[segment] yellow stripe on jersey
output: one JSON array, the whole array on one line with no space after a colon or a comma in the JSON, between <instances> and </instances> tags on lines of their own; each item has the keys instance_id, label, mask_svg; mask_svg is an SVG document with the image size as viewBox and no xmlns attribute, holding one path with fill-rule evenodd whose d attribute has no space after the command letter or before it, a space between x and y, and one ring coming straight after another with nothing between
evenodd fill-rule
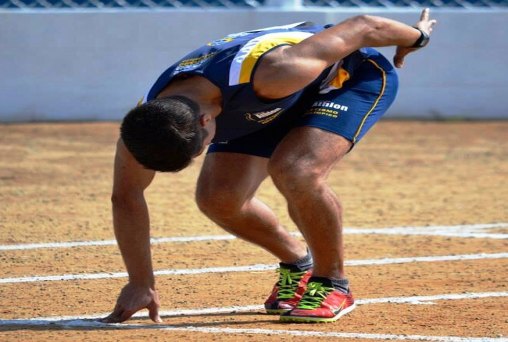
<instances>
[{"instance_id":1,"label":"yellow stripe on jersey","mask_svg":"<svg viewBox=\"0 0 508 342\"><path fill-rule=\"evenodd\" d=\"M250 82L253 70L257 62L262 55L276 46L285 45L295 45L313 34L312 33L304 32L280 32L278 33L271 33L254 38L243 46L236 55L230 67L230 72L229 85L235 85Z\"/></svg>"},{"instance_id":2,"label":"yellow stripe on jersey","mask_svg":"<svg viewBox=\"0 0 508 342\"><path fill-rule=\"evenodd\" d=\"M144 97L141 97L137 103L136 107L137 105L137 107L141 106L144 102L144 98L146 97L142 96Z\"/></svg>"},{"instance_id":3,"label":"yellow stripe on jersey","mask_svg":"<svg viewBox=\"0 0 508 342\"><path fill-rule=\"evenodd\" d=\"M264 40L258 43L251 51L247 56L242 64L240 74L239 83L246 83L250 81L251 75L256 63L261 56L266 52L277 46L282 45L294 45L302 41L305 38L299 37L276 37Z\"/></svg>"}]
</instances>

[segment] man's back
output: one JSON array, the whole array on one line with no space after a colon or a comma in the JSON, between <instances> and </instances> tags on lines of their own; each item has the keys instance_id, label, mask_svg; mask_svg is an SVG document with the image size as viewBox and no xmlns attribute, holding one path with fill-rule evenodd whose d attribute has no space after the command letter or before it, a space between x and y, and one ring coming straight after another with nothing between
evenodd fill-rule
<instances>
[{"instance_id":1,"label":"man's back","mask_svg":"<svg viewBox=\"0 0 508 342\"><path fill-rule=\"evenodd\" d=\"M144 100L146 102L158 96L173 80L194 75L204 77L220 89L222 100L222 109L220 114L217 118L217 129L213 142L222 142L248 135L280 120L289 109L295 106L305 90L317 91L322 88L327 87L329 83L340 84L352 74L355 68L364 57L358 53L348 57L347 62L339 61L333 66L323 72L307 87L281 99L262 99L256 91L253 80L256 70L264 56L279 47L295 45L316 33L326 29L326 26L317 26L309 22L288 25L231 34L223 38L210 42L190 53L167 69L158 79L151 88ZM349 69L342 75L343 79L337 82L336 77L337 69L343 65Z\"/></svg>"}]
</instances>

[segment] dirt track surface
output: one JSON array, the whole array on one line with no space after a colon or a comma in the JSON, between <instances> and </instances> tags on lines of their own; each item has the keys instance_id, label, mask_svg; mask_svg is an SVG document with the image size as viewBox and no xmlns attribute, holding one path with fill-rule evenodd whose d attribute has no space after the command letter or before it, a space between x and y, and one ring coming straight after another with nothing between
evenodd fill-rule
<instances>
[{"instance_id":1,"label":"dirt track surface","mask_svg":"<svg viewBox=\"0 0 508 342\"><path fill-rule=\"evenodd\" d=\"M263 250L236 239L157 243L153 245L155 270L177 270L183 273L157 276L157 282L162 302L164 324L156 325L141 317L119 326L101 325L83 318L100 316L110 310L126 278L111 274L125 272L119 252L114 244L98 245L93 242L113 239L109 199L112 182L112 164L119 123L0 125L0 337L0 341L51 340L57 341L178 340L244 341L329 340L371 341L397 337L402 340L433 339L437 337L490 338L501 341L508 336L508 184L508 122L438 122L382 121L332 172L329 182L345 205L346 246L347 270L355 296L363 304L334 324L279 324L276 316L267 316L259 309L246 310L246 306L261 305L276 279L273 266L277 261ZM201 158L188 169L178 174L159 174L147 192L150 207L153 237L189 237L227 234L199 213L192 199ZM258 196L272 207L288 230L296 231L285 210L286 204L268 180L259 191ZM73 242L92 242L90 246L29 246L25 244ZM201 269L221 266L226 271L185 274L189 269ZM395 303L393 298L405 299L433 295L434 300L424 299ZM234 267L266 265L266 270L238 270ZM191 309L199 313L175 315L175 311ZM239 307L224 313L214 309ZM472 225L501 223L493 227ZM368 228L381 228L371 232L361 231ZM103 274L103 278L91 279L95 274ZM311 336L298 336L299 330ZM63 275L72 275L65 281Z\"/></svg>"}]
</instances>

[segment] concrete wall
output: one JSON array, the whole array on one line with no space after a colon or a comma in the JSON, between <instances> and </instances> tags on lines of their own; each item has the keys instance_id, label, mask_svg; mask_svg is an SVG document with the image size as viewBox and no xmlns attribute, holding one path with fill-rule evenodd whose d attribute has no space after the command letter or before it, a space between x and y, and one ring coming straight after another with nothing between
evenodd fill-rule
<instances>
[{"instance_id":1,"label":"concrete wall","mask_svg":"<svg viewBox=\"0 0 508 342\"><path fill-rule=\"evenodd\" d=\"M256 10L154 10L48 11L0 11L0 121L83 120L104 120L119 119L137 102L160 72L182 55L202 44L231 32L308 20L318 23L334 23L360 12L349 10L304 9L288 11L267 8ZM431 43L427 48L409 57L405 68L400 71L401 87L398 99L390 111L391 117L449 118L508 118L508 11L434 10L432 14L439 22ZM412 24L418 18L419 10L389 11L372 11L367 13L385 16ZM391 59L394 49L383 50Z\"/></svg>"}]
</instances>

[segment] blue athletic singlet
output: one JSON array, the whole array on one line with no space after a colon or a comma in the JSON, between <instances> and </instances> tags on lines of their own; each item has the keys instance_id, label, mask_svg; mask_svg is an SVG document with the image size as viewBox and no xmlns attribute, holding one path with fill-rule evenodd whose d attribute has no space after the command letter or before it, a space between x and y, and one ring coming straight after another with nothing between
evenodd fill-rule
<instances>
[{"instance_id":1,"label":"blue athletic singlet","mask_svg":"<svg viewBox=\"0 0 508 342\"><path fill-rule=\"evenodd\" d=\"M237 139L242 146L241 152L267 156L274 150L276 142L263 148L260 144L264 139L262 133L270 127L292 122L289 126L300 125L314 126L340 134L354 142L358 141L368 129L386 110L393 100L396 90L396 77L390 65L376 50L368 48L355 52L328 68L311 84L298 92L279 100L264 101L255 95L251 81L257 64L265 53L280 45L294 45L329 26L317 26L308 22L293 24L231 34L221 39L210 42L187 55L164 71L151 88L144 98L144 102L152 100L178 75L199 75L205 77L220 89L222 94L222 111L216 119L216 132L211 150L239 150L233 147ZM353 84L359 70L363 70L364 78L375 78L375 82L362 89L371 94L362 94L357 98L348 94L346 84ZM256 141L253 147L248 147L248 141L241 138L254 136ZM387 79L395 79L387 85ZM355 116L347 118L353 111ZM390 89L390 96L385 96ZM360 101L352 103L352 99ZM367 66L364 61L370 61Z\"/></svg>"}]
</instances>

